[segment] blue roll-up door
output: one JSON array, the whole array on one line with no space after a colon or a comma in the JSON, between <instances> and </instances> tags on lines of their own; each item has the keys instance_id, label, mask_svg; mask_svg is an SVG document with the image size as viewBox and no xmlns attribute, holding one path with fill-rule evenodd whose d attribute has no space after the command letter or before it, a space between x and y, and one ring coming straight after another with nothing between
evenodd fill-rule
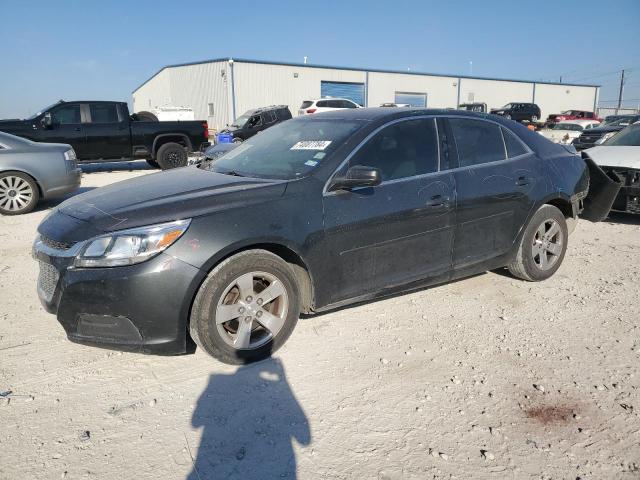
<instances>
[{"instance_id":1,"label":"blue roll-up door","mask_svg":"<svg viewBox=\"0 0 640 480\"><path fill-rule=\"evenodd\" d=\"M364 107L365 88L363 83L339 82L321 81L321 97L330 97L345 98L351 100Z\"/></svg>"},{"instance_id":2,"label":"blue roll-up door","mask_svg":"<svg viewBox=\"0 0 640 480\"><path fill-rule=\"evenodd\" d=\"M427 94L425 93L399 92L395 92L395 104L408 104L413 107L425 108L427 104Z\"/></svg>"}]
</instances>

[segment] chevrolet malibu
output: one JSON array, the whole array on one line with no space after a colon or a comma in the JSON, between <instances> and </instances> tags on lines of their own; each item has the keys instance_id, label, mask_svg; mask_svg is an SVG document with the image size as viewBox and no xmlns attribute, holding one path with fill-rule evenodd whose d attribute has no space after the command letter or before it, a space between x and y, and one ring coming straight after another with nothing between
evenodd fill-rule
<instances>
[{"instance_id":1,"label":"chevrolet malibu","mask_svg":"<svg viewBox=\"0 0 640 480\"><path fill-rule=\"evenodd\" d=\"M379 108L343 110L296 118L262 132L204 168L188 167L141 177L88 192L62 203L40 224L33 251L40 268L37 290L44 307L56 316L72 342L149 353L177 354L192 351L195 344L224 363L244 363L264 358L284 344L293 331L300 313L312 313L506 266L515 277L530 281L546 280L558 270L565 256L569 232L582 209L588 210L590 169L581 157L514 122L494 116L463 111Z\"/></svg>"}]
</instances>

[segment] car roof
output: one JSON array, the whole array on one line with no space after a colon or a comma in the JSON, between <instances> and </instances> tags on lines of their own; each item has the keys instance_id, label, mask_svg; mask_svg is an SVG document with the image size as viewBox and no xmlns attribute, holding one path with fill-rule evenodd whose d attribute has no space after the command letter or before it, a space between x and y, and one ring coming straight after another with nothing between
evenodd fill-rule
<instances>
[{"instance_id":1,"label":"car roof","mask_svg":"<svg viewBox=\"0 0 640 480\"><path fill-rule=\"evenodd\" d=\"M405 117L425 115L441 115L452 116L475 117L481 119L489 119L503 124L505 120L498 116L485 113L480 113L463 110L435 109L408 107L410 108L394 109L383 107L367 107L369 108L347 109L343 109L326 112L315 113L312 117L327 119L362 120L367 120L371 121L397 117ZM296 118L312 118L306 116Z\"/></svg>"}]
</instances>

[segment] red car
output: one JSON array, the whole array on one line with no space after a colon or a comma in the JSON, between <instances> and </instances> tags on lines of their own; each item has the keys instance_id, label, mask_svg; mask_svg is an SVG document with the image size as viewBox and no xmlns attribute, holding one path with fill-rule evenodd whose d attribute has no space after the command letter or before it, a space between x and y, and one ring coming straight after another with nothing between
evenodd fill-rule
<instances>
[{"instance_id":1,"label":"red car","mask_svg":"<svg viewBox=\"0 0 640 480\"><path fill-rule=\"evenodd\" d=\"M601 122L603 120L594 113L595 112L590 111L572 110L562 111L560 114L553 114L549 115L547 119L547 123L557 123L562 121L571 120L593 120Z\"/></svg>"}]
</instances>

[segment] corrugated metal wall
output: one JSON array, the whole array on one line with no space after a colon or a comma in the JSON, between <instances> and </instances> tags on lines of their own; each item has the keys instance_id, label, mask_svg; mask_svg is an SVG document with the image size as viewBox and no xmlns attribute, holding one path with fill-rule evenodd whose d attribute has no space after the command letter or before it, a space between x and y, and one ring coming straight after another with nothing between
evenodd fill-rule
<instances>
[{"instance_id":1,"label":"corrugated metal wall","mask_svg":"<svg viewBox=\"0 0 640 480\"><path fill-rule=\"evenodd\" d=\"M460 86L460 103L470 103L475 102L486 103L489 109L494 108L498 108L510 102L522 102L531 103L533 98L533 83L528 83L488 80L483 80L462 78Z\"/></svg>"},{"instance_id":2,"label":"corrugated metal wall","mask_svg":"<svg viewBox=\"0 0 640 480\"><path fill-rule=\"evenodd\" d=\"M221 128L231 121L234 108L236 117L249 109L276 104L287 104L295 117L302 101L321 97L321 81L366 83L367 106L377 106L382 103L394 101L396 92L422 93L427 95L427 108L456 108L459 102L486 102L489 108L497 108L509 102L535 102L541 107L543 120L550 114L569 109L593 110L597 97L597 87L577 86L514 81L449 77L430 75L362 71L299 65L284 65L236 61L233 65L235 103L231 101L230 64L226 60L166 68L134 92L134 111L144 110L163 105L184 106L194 109L196 118L209 120L211 128ZM208 104L213 104L213 115L209 117Z\"/></svg>"},{"instance_id":3,"label":"corrugated metal wall","mask_svg":"<svg viewBox=\"0 0 640 480\"><path fill-rule=\"evenodd\" d=\"M172 69L164 69L140 88L133 93L133 112L148 111L158 106L167 105L171 105L171 91L170 78Z\"/></svg>"},{"instance_id":4,"label":"corrugated metal wall","mask_svg":"<svg viewBox=\"0 0 640 480\"><path fill-rule=\"evenodd\" d=\"M194 109L195 118L208 120L210 128L220 129L230 122L228 104L228 87L229 65L225 62L216 62L214 63L205 63L171 68L171 84L172 100L175 106L185 106ZM214 116L208 116L208 103L213 103Z\"/></svg>"},{"instance_id":5,"label":"corrugated metal wall","mask_svg":"<svg viewBox=\"0 0 640 480\"><path fill-rule=\"evenodd\" d=\"M404 92L423 93L427 95L427 107L432 108L456 107L457 91L457 79L453 78L421 75L402 74L390 73L370 72L368 93L369 107L378 106L383 103L390 102L394 102L395 96L395 92Z\"/></svg>"},{"instance_id":6,"label":"corrugated metal wall","mask_svg":"<svg viewBox=\"0 0 640 480\"><path fill-rule=\"evenodd\" d=\"M295 117L302 101L321 97L321 81L331 81L365 83L366 72L309 67L263 64L236 62L234 68L236 103L236 115L240 115L245 111L253 108L275 104L287 104Z\"/></svg>"},{"instance_id":7,"label":"corrugated metal wall","mask_svg":"<svg viewBox=\"0 0 640 480\"><path fill-rule=\"evenodd\" d=\"M549 114L560 113L561 111L573 109L579 110L594 111L596 96L596 88L565 85L536 84L535 101L541 108L542 118L546 119Z\"/></svg>"}]
</instances>

